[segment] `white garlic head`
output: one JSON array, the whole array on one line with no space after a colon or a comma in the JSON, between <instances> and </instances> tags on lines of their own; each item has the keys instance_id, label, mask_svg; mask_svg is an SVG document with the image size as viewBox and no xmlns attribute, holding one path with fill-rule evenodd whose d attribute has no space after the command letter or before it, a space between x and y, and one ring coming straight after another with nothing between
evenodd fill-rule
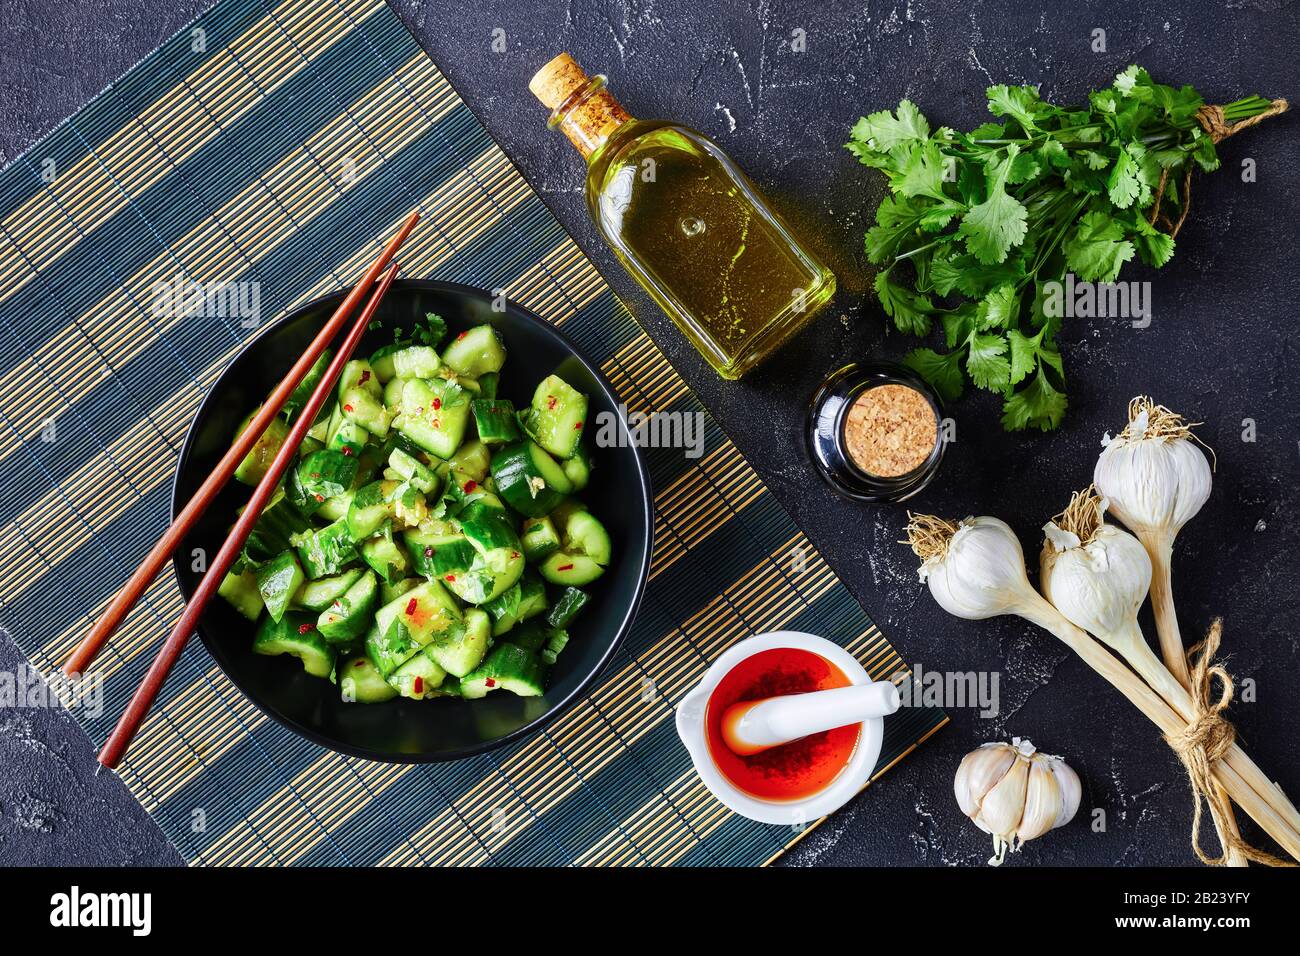
<instances>
[{"instance_id":1,"label":"white garlic head","mask_svg":"<svg viewBox=\"0 0 1300 956\"><path fill-rule=\"evenodd\" d=\"M919 574L940 606L953 615L968 619L981 619L1016 612L1027 598L1033 601L1034 595L1026 574L1023 552L1014 532L1005 522L993 517L982 516L964 519L952 537L943 555L930 558L922 564Z\"/></svg>"},{"instance_id":2,"label":"white garlic head","mask_svg":"<svg viewBox=\"0 0 1300 956\"><path fill-rule=\"evenodd\" d=\"M1109 500L1112 512L1133 531L1165 530L1175 533L1198 513L1209 497L1212 485L1211 467L1205 455L1190 438L1191 430L1179 422L1172 436L1149 424L1148 411L1136 413L1123 431L1113 438L1106 438L1095 468L1093 481L1099 492ZM1157 408L1156 412L1168 415L1167 411Z\"/></svg>"},{"instance_id":3,"label":"white garlic head","mask_svg":"<svg viewBox=\"0 0 1300 956\"><path fill-rule=\"evenodd\" d=\"M1046 537L1041 554L1041 585L1044 596L1072 623L1095 635L1106 636L1123 631L1135 617L1148 592L1152 576L1152 563L1144 547L1134 536L1116 526L1103 523L1084 544L1076 534L1061 529L1052 521L1044 529Z\"/></svg>"},{"instance_id":4,"label":"white garlic head","mask_svg":"<svg viewBox=\"0 0 1300 956\"><path fill-rule=\"evenodd\" d=\"M1003 862L1008 849L1014 852L1020 845L1070 821L1077 811L1081 798L1081 783L1076 773L1059 757L1038 753L1030 741L1014 737L1010 744L999 742L986 743L965 757L959 767L954 782L954 791L960 808L976 825L993 836L995 854L988 862L995 867Z\"/></svg>"}]
</instances>

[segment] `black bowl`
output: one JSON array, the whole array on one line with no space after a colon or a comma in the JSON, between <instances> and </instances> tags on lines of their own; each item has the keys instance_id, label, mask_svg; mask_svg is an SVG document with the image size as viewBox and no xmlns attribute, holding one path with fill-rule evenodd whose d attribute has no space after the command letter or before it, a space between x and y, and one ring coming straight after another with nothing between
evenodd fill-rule
<instances>
[{"instance_id":1,"label":"black bowl","mask_svg":"<svg viewBox=\"0 0 1300 956\"><path fill-rule=\"evenodd\" d=\"M426 762L455 759L494 749L536 731L574 703L611 659L630 626L647 579L653 537L649 480L637 449L628 442L621 447L592 447L594 478L581 497L611 534L616 558L607 572L587 589L593 598L572 626L570 642L551 671L546 694L532 699L499 692L474 701L445 698L422 701L399 699L380 704L343 703L334 684L306 674L295 658L257 656L250 651L255 627L222 600L213 600L197 628L204 644L232 681L264 712L296 732L333 750L370 759L398 762ZM428 311L442 314L452 333L488 321L500 332L509 353L499 393L520 407L526 405L538 380L553 371L589 396L592 425L601 413L618 414L617 399L605 379L565 336L544 321L514 304L495 312L490 294L448 282L399 281L390 289L379 312L385 328L369 332L356 354L361 357L392 340L392 326L408 328ZM172 490L173 516L188 501L228 448L237 425L287 371L334 310L344 294L337 293L299 307L250 341L214 384L198 412L182 448ZM186 539L173 562L181 590L188 600L201 576L191 568L194 547L214 556L251 489L231 480Z\"/></svg>"}]
</instances>

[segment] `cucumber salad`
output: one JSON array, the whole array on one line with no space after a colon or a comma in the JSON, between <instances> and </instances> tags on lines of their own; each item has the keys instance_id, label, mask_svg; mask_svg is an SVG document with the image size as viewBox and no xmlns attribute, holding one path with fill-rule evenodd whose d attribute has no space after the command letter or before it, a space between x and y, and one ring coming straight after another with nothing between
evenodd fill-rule
<instances>
[{"instance_id":1,"label":"cucumber salad","mask_svg":"<svg viewBox=\"0 0 1300 956\"><path fill-rule=\"evenodd\" d=\"M364 703L448 696L476 699L500 688L524 697L543 693L549 668L568 642L568 627L590 599L586 587L597 580L611 561L611 541L603 525L576 497L587 484L592 464L583 439L589 399L554 374L538 383L528 407L519 409L496 394L507 352L493 326L469 327L439 350L446 328L441 318L430 313L409 337L345 365L333 404L325 407L298 451L297 460L259 519L240 560L224 580L219 593L242 615L257 624L253 652L297 657L308 674L335 681L345 700ZM235 473L238 480L255 486L288 435L293 416L306 402L330 362L328 352L320 358Z\"/></svg>"}]
</instances>

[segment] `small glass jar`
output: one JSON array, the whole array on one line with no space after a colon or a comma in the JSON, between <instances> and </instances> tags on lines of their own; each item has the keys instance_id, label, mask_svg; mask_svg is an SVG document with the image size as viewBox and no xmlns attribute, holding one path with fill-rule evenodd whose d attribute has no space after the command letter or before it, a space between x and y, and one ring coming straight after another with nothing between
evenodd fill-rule
<instances>
[{"instance_id":1,"label":"small glass jar","mask_svg":"<svg viewBox=\"0 0 1300 956\"><path fill-rule=\"evenodd\" d=\"M929 484L938 470L944 453L943 417L939 398L932 388L910 369L894 363L874 362L846 366L831 374L812 397L806 425L806 436L810 458L819 474L840 494L861 501L902 501L916 494ZM902 474L887 476L873 474L861 466L850 451L846 428L849 412L861 396L869 390L886 385L902 386L916 392L925 400L934 416L935 433L933 446L919 464Z\"/></svg>"}]
</instances>

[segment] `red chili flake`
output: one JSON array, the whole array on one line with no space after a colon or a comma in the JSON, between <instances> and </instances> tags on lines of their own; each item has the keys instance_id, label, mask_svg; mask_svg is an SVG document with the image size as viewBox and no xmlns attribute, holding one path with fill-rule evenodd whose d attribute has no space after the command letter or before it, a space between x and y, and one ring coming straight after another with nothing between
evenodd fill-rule
<instances>
[{"instance_id":1,"label":"red chili flake","mask_svg":"<svg viewBox=\"0 0 1300 956\"><path fill-rule=\"evenodd\" d=\"M471 479L465 482L463 486L464 493L472 493L477 487L477 482Z\"/></svg>"},{"instance_id":2,"label":"red chili flake","mask_svg":"<svg viewBox=\"0 0 1300 956\"><path fill-rule=\"evenodd\" d=\"M317 502L322 502L325 500L324 496L318 493L313 496Z\"/></svg>"},{"instance_id":3,"label":"red chili flake","mask_svg":"<svg viewBox=\"0 0 1300 956\"><path fill-rule=\"evenodd\" d=\"M512 559L516 559L520 557L520 556L519 552L511 550L511 557Z\"/></svg>"},{"instance_id":4,"label":"red chili flake","mask_svg":"<svg viewBox=\"0 0 1300 956\"><path fill-rule=\"evenodd\" d=\"M310 473L310 477L315 478L320 478L321 476L319 472L312 472L314 473Z\"/></svg>"},{"instance_id":5,"label":"red chili flake","mask_svg":"<svg viewBox=\"0 0 1300 956\"><path fill-rule=\"evenodd\" d=\"M423 688L423 678L419 676L416 676L413 682L413 692L416 694L422 694Z\"/></svg>"},{"instance_id":6,"label":"red chili flake","mask_svg":"<svg viewBox=\"0 0 1300 956\"><path fill-rule=\"evenodd\" d=\"M355 410L351 404L345 404L343 407L345 412L352 412Z\"/></svg>"},{"instance_id":7,"label":"red chili flake","mask_svg":"<svg viewBox=\"0 0 1300 956\"><path fill-rule=\"evenodd\" d=\"M461 340L466 337L468 331L463 331L457 335L456 339L457 341Z\"/></svg>"},{"instance_id":8,"label":"red chili flake","mask_svg":"<svg viewBox=\"0 0 1300 956\"><path fill-rule=\"evenodd\" d=\"M446 580L450 582L455 582L456 578L454 574L447 574L445 577Z\"/></svg>"},{"instance_id":9,"label":"red chili flake","mask_svg":"<svg viewBox=\"0 0 1300 956\"><path fill-rule=\"evenodd\" d=\"M363 372L358 382L359 385L363 385L370 379L371 375L370 371L363 371Z\"/></svg>"},{"instance_id":10,"label":"red chili flake","mask_svg":"<svg viewBox=\"0 0 1300 956\"><path fill-rule=\"evenodd\" d=\"M548 395L547 400L547 406L548 410L553 410L556 408L557 402L556 398L552 395Z\"/></svg>"},{"instance_id":11,"label":"red chili flake","mask_svg":"<svg viewBox=\"0 0 1300 956\"><path fill-rule=\"evenodd\" d=\"M431 421L434 428L440 428L440 419L435 418Z\"/></svg>"},{"instance_id":12,"label":"red chili flake","mask_svg":"<svg viewBox=\"0 0 1300 956\"><path fill-rule=\"evenodd\" d=\"M559 571L563 571L572 570L575 566L571 563L559 567L555 570Z\"/></svg>"},{"instance_id":13,"label":"red chili flake","mask_svg":"<svg viewBox=\"0 0 1300 956\"><path fill-rule=\"evenodd\" d=\"M435 555L435 550L431 545L425 548L423 553L426 558L431 558Z\"/></svg>"},{"instance_id":14,"label":"red chili flake","mask_svg":"<svg viewBox=\"0 0 1300 956\"><path fill-rule=\"evenodd\" d=\"M309 623L305 623L300 625L298 629L298 634L305 634L309 632L314 629L314 625Z\"/></svg>"},{"instance_id":15,"label":"red chili flake","mask_svg":"<svg viewBox=\"0 0 1300 956\"><path fill-rule=\"evenodd\" d=\"M442 404L440 398L434 398L433 401L432 406L434 410L440 410Z\"/></svg>"},{"instance_id":16,"label":"red chili flake","mask_svg":"<svg viewBox=\"0 0 1300 956\"><path fill-rule=\"evenodd\" d=\"M575 423L574 430L582 430L584 422L580 421Z\"/></svg>"},{"instance_id":17,"label":"red chili flake","mask_svg":"<svg viewBox=\"0 0 1300 956\"><path fill-rule=\"evenodd\" d=\"M354 667L360 668L364 666L366 662L364 659L360 659L355 662Z\"/></svg>"},{"instance_id":18,"label":"red chili flake","mask_svg":"<svg viewBox=\"0 0 1300 956\"><path fill-rule=\"evenodd\" d=\"M494 679L488 677L485 681L485 685L490 688L495 687L496 683Z\"/></svg>"},{"instance_id":19,"label":"red chili flake","mask_svg":"<svg viewBox=\"0 0 1300 956\"><path fill-rule=\"evenodd\" d=\"M408 603L405 614L409 616L414 615L418 605L417 599L412 598Z\"/></svg>"},{"instance_id":20,"label":"red chili flake","mask_svg":"<svg viewBox=\"0 0 1300 956\"><path fill-rule=\"evenodd\" d=\"M341 449L341 453L346 457L352 455L352 450L350 446L344 445Z\"/></svg>"}]
</instances>

